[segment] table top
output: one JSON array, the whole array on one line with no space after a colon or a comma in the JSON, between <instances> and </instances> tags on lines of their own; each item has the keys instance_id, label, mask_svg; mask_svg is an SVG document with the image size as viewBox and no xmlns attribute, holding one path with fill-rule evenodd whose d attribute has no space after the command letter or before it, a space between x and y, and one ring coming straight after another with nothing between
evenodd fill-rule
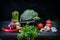
<instances>
[{"instance_id":1,"label":"table top","mask_svg":"<svg viewBox=\"0 0 60 40\"><path fill-rule=\"evenodd\" d=\"M57 28L59 30L56 32L51 32L53 31L45 32L39 32L40 37L41 36L45 36L52 37L60 36L60 32L59 25L60 27L60 22L54 21L53 22L53 26ZM2 37L6 37L4 36L8 37L8 36L12 37L16 37L18 35L16 34L20 34L17 32L13 33L3 32L5 31L0 31L0 36ZM4 27L2 26L7 26L7 23L10 21L4 21L3 21L1 26L0 24L0 26Z\"/></svg>"},{"instance_id":2,"label":"table top","mask_svg":"<svg viewBox=\"0 0 60 40\"><path fill-rule=\"evenodd\" d=\"M39 36L51 37L53 37L60 36L60 32L39 32ZM10 37L8 36L12 37L16 37L18 35L16 34L20 34L18 32L12 33L1 31L0 34L1 37Z\"/></svg>"}]
</instances>

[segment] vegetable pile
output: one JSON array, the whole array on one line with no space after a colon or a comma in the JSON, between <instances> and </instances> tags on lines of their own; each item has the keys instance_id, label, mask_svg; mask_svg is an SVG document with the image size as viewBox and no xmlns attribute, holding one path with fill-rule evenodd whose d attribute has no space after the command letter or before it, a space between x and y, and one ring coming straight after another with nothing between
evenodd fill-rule
<instances>
[{"instance_id":1,"label":"vegetable pile","mask_svg":"<svg viewBox=\"0 0 60 40\"><path fill-rule=\"evenodd\" d=\"M12 14L12 19L10 23L9 21L8 28L11 29L15 29L21 26L20 25L20 24L18 20L19 18L19 12L17 11L13 11Z\"/></svg>"}]
</instances>

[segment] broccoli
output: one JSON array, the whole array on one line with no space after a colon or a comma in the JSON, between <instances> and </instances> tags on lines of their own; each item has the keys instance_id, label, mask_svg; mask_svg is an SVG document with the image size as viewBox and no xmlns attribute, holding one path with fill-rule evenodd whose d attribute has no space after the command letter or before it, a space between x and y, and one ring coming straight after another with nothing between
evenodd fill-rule
<instances>
[{"instance_id":1,"label":"broccoli","mask_svg":"<svg viewBox=\"0 0 60 40\"><path fill-rule=\"evenodd\" d=\"M41 19L38 17L38 13L33 10L30 10L28 9L24 11L22 15L21 13L20 19L21 17L21 20L25 20L36 19ZM36 17L38 18L35 18Z\"/></svg>"}]
</instances>

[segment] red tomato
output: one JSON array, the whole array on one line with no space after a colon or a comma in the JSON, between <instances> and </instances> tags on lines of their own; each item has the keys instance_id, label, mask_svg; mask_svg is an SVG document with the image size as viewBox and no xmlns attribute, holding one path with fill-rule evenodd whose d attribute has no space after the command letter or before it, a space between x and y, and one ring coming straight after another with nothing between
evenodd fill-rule
<instances>
[{"instance_id":1,"label":"red tomato","mask_svg":"<svg viewBox=\"0 0 60 40\"><path fill-rule=\"evenodd\" d=\"M52 26L52 24L47 24L44 26L47 26L51 28Z\"/></svg>"},{"instance_id":2,"label":"red tomato","mask_svg":"<svg viewBox=\"0 0 60 40\"><path fill-rule=\"evenodd\" d=\"M52 21L50 20L46 20L46 24L52 24Z\"/></svg>"},{"instance_id":3,"label":"red tomato","mask_svg":"<svg viewBox=\"0 0 60 40\"><path fill-rule=\"evenodd\" d=\"M39 30L40 29L43 28L43 24L41 23L40 22L37 26Z\"/></svg>"}]
</instances>

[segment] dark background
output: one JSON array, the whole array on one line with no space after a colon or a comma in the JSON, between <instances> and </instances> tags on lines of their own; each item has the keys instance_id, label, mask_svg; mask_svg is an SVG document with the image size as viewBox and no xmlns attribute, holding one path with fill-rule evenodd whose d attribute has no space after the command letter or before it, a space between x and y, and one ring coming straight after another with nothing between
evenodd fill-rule
<instances>
[{"instance_id":1,"label":"dark background","mask_svg":"<svg viewBox=\"0 0 60 40\"><path fill-rule=\"evenodd\" d=\"M15 9L16 10L20 12L20 16L22 14L24 10L28 9L32 9L39 13L39 17L41 17L43 19L48 19L49 18L54 19L58 19L59 18L59 14L57 13L56 12L56 0L52 1L52 0L47 1L41 0L43 1L37 0L0 0L0 20L10 20L11 18L11 11L12 13Z\"/></svg>"}]
</instances>

